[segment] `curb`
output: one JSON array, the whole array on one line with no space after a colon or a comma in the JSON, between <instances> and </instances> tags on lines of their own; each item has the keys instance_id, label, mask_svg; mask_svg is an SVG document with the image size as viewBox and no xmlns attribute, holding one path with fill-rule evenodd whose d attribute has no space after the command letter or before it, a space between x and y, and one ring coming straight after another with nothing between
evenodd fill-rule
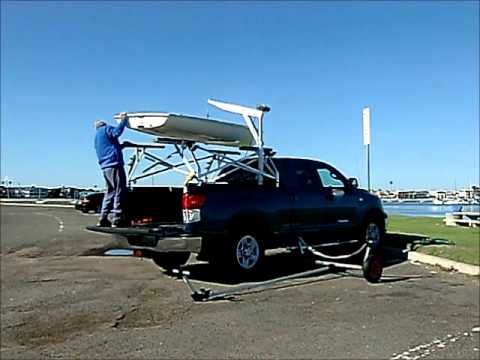
<instances>
[{"instance_id":1,"label":"curb","mask_svg":"<svg viewBox=\"0 0 480 360\"><path fill-rule=\"evenodd\" d=\"M0 202L0 205L3 206L9 206L28 207L48 207L67 208L74 208L74 205L70 205L54 204L32 204L12 203L8 203Z\"/></svg>"},{"instance_id":2,"label":"curb","mask_svg":"<svg viewBox=\"0 0 480 360\"><path fill-rule=\"evenodd\" d=\"M428 255L416 252L408 252L408 259L412 262L418 262L441 267L447 270L454 270L464 274L475 276L480 276L480 266L477 266L454 261L430 255Z\"/></svg>"}]
</instances>

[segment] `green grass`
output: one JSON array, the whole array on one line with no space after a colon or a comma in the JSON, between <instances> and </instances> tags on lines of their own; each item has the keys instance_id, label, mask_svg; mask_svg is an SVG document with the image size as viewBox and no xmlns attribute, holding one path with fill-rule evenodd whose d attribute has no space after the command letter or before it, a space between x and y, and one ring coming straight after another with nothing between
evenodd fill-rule
<instances>
[{"instance_id":1,"label":"green grass","mask_svg":"<svg viewBox=\"0 0 480 360\"><path fill-rule=\"evenodd\" d=\"M456 245L438 245L418 246L417 251L427 254L447 258L453 260L476 265L480 265L480 228L474 228L445 226L443 222L443 218L417 217L412 217L393 215L389 216L388 233L408 233L421 234L433 240L444 240L453 241Z\"/></svg>"}]
</instances>

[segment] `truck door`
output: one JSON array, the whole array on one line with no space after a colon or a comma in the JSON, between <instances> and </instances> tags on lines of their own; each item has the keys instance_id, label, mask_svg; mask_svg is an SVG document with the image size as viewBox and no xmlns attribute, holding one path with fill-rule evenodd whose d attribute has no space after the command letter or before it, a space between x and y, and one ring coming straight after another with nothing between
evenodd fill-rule
<instances>
[{"instance_id":1,"label":"truck door","mask_svg":"<svg viewBox=\"0 0 480 360\"><path fill-rule=\"evenodd\" d=\"M356 206L358 202L356 198L356 193L349 188L347 179L338 171L334 168L324 163L316 163L314 166L321 183L321 190L324 200L321 204L324 208L322 212L323 216L322 224L324 230L328 232L329 234L338 238L338 240L349 236L356 224Z\"/></svg>"},{"instance_id":2,"label":"truck door","mask_svg":"<svg viewBox=\"0 0 480 360\"><path fill-rule=\"evenodd\" d=\"M295 159L291 164L289 172L290 174L290 183L292 187L291 195L292 199L292 213L293 217L292 226L292 230L297 234L301 236L310 244L315 244L322 241L322 234L325 230L325 225L327 227L325 210L328 206L326 197L321 185L318 174L312 165L312 161L299 159Z\"/></svg>"}]
</instances>

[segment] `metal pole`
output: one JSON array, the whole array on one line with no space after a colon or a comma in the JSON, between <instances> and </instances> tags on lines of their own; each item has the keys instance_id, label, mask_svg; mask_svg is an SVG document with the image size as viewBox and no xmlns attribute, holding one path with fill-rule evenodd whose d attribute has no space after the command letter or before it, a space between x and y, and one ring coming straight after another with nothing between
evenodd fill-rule
<instances>
[{"instance_id":1,"label":"metal pole","mask_svg":"<svg viewBox=\"0 0 480 360\"><path fill-rule=\"evenodd\" d=\"M370 193L371 189L370 168L370 144L371 142L370 137L371 139L370 130L370 108L365 106L362 110L363 132L363 143L366 147L366 152L367 172L367 176L368 190Z\"/></svg>"},{"instance_id":2,"label":"metal pole","mask_svg":"<svg viewBox=\"0 0 480 360\"><path fill-rule=\"evenodd\" d=\"M263 185L263 178L262 174L264 170L264 155L263 128L263 113L262 113L259 118L259 138L258 159L258 168L261 173L258 176L258 183L259 185Z\"/></svg>"},{"instance_id":3,"label":"metal pole","mask_svg":"<svg viewBox=\"0 0 480 360\"><path fill-rule=\"evenodd\" d=\"M206 300L212 300L225 297L234 295L238 295L242 292L259 288L265 287L289 280L304 277L311 276L325 272L329 272L332 268L329 266L325 266L317 269L310 270L303 272L260 282L254 283L247 283L228 289L224 291L212 291L206 298Z\"/></svg>"},{"instance_id":4,"label":"metal pole","mask_svg":"<svg viewBox=\"0 0 480 360\"><path fill-rule=\"evenodd\" d=\"M370 169L370 144L367 144L367 170L368 188L369 193L371 190L371 186Z\"/></svg>"}]
</instances>

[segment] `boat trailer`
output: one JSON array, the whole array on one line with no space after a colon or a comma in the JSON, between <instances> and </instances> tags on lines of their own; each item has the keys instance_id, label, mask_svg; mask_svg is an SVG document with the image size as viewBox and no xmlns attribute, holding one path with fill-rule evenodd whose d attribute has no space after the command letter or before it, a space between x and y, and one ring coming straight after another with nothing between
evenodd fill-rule
<instances>
[{"instance_id":1,"label":"boat trailer","mask_svg":"<svg viewBox=\"0 0 480 360\"><path fill-rule=\"evenodd\" d=\"M298 246L292 249L298 249L303 256L318 257L314 264L319 266L318 268L272 279L266 281L245 283L240 285L219 290L213 290L206 288L201 288L197 289L190 278L190 272L182 269L173 269L172 272L176 277L182 280L191 292L192 299L196 302L203 302L215 300L224 300L229 299L234 295L239 295L248 291L261 288L266 289L271 288L279 283L294 279L327 273L352 270L358 270L362 271L363 276L369 283L379 283L383 272L383 264L379 244L372 241L368 240L357 250L350 254L345 255L331 256L323 253L306 244L300 236L298 242ZM354 257L363 251L365 251L361 265L338 261ZM334 244L326 244L322 246L334 246ZM356 239L350 242L358 242Z\"/></svg>"}]
</instances>

